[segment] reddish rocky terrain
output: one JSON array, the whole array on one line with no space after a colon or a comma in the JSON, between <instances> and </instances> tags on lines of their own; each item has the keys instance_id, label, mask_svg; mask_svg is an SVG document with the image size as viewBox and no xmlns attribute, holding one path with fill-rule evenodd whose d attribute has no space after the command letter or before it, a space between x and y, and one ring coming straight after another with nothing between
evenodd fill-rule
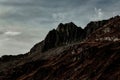
<instances>
[{"instance_id":1,"label":"reddish rocky terrain","mask_svg":"<svg viewBox=\"0 0 120 80\"><path fill-rule=\"evenodd\" d=\"M73 23L72 22L64 24L61 23L57 28L50 31L44 40L39 43L38 43L27 53L23 55L12 56L6 55L1 57L0 60L0 80L120 80L120 16L116 16L107 20L90 22L84 29L78 27Z\"/></svg>"}]
</instances>

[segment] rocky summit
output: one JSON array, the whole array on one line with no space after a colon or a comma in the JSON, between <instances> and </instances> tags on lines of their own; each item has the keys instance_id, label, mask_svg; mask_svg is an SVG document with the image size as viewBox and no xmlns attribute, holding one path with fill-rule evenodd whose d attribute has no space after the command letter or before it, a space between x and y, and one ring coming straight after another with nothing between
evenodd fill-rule
<instances>
[{"instance_id":1,"label":"rocky summit","mask_svg":"<svg viewBox=\"0 0 120 80\"><path fill-rule=\"evenodd\" d=\"M50 31L47 35L44 40L36 44L28 53L21 55L13 56L15 55L5 55L0 58L0 80L120 80L120 16L116 16L107 20L97 21L93 21L91 22L83 29L79 27L72 22L64 24L60 23L57 28Z\"/></svg>"},{"instance_id":2,"label":"rocky summit","mask_svg":"<svg viewBox=\"0 0 120 80\"><path fill-rule=\"evenodd\" d=\"M73 23L72 22L64 24L60 23L57 28L58 29L53 29L53 30L49 32L45 39L44 44L43 51L45 51L54 47L55 47L66 44L72 43L78 41L82 41L85 37L85 33L83 29L79 27L78 27Z\"/></svg>"}]
</instances>

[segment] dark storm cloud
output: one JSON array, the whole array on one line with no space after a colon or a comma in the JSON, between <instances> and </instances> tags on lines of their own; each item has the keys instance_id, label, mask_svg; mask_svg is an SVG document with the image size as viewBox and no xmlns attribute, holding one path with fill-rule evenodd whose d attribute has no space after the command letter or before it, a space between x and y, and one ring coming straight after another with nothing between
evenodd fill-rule
<instances>
[{"instance_id":1,"label":"dark storm cloud","mask_svg":"<svg viewBox=\"0 0 120 80\"><path fill-rule=\"evenodd\" d=\"M51 23L51 24L55 22L53 15L55 14L59 16L59 14L64 14L60 16L62 16L67 17L65 16L71 17L72 15L72 18L67 19L66 22L70 20L72 20L74 21L75 18L75 22L78 20L79 20L79 24L82 20L84 21L88 20L85 18L92 15L93 15L94 11L94 8L98 8L98 9L100 8L104 10L108 10L110 13L111 7L113 11L117 9L117 11L119 6L116 5L119 4L120 1L118 0L108 0L110 1L104 0L74 0L75 1L71 0L6 0L2 0L0 3L0 5L5 6L12 7L13 9L9 12L2 15L4 16L0 16L2 18L0 19L5 19L9 21L17 21L26 23L32 20L33 22L33 20L43 24ZM81 23L81 25L83 25L86 23ZM61 18L61 20L63 23L64 21L63 19L63 22ZM86 20L83 20L85 19L86 19ZM115 8L112 8L113 7ZM78 17L79 16L81 17ZM76 19L77 17L77 20ZM78 25L78 22L77 23Z\"/></svg>"},{"instance_id":2,"label":"dark storm cloud","mask_svg":"<svg viewBox=\"0 0 120 80\"><path fill-rule=\"evenodd\" d=\"M31 7L36 6L49 7L55 8L58 7L72 7L81 5L85 5L83 4L89 1L85 0L83 1L81 0L73 0L75 1L71 0L4 0L6 1L1 1L0 3L1 5L10 6L19 6L23 7L26 6Z\"/></svg>"},{"instance_id":3,"label":"dark storm cloud","mask_svg":"<svg viewBox=\"0 0 120 80\"><path fill-rule=\"evenodd\" d=\"M36 19L37 17L37 21L39 17L39 19L41 22L41 23L45 22L46 25L47 21L49 24L51 21L55 21L50 18L52 18L52 14L55 13L70 11L72 8L72 10L80 5L84 5L82 4L88 1L80 2L80 0L75 0L73 3L72 0L68 0L64 1L65 0L60 1L52 0L23 0L25 1L21 0L9 0L11 1L5 0L7 1L1 1L0 3L2 6L6 6L10 7L9 6L13 7L13 10L7 13L3 14L4 15L0 17L3 19L8 19L16 21L16 20L21 21L26 21L27 18L28 21L32 19ZM43 18L43 22L42 20Z\"/></svg>"}]
</instances>

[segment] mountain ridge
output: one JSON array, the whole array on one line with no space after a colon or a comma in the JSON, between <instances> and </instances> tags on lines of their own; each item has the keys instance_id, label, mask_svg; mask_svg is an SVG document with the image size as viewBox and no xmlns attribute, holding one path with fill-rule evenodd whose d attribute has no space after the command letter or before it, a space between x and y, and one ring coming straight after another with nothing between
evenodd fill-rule
<instances>
[{"instance_id":1,"label":"mountain ridge","mask_svg":"<svg viewBox=\"0 0 120 80\"><path fill-rule=\"evenodd\" d=\"M95 21L91 21L91 22L87 24L87 26L83 29L80 27L79 27L72 22L66 23L65 24L61 23L59 24L57 28L50 31L49 32L45 38L42 42L43 42L42 45L43 43L41 51L42 52L46 51L52 48L64 45L73 43L77 41L83 41L85 39L92 33L99 28L102 27L112 20L115 19L119 18L118 14L117 16L111 18L107 20ZM53 41L54 42L49 42L49 41ZM38 43L37 45L39 45ZM76 37L73 37L74 36ZM48 46L49 45L51 46Z\"/></svg>"}]
</instances>

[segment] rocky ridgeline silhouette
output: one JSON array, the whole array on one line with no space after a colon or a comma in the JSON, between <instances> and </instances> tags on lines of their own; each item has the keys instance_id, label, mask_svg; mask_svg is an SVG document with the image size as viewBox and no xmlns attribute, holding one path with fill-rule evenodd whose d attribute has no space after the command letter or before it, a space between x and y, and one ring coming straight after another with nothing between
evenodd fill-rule
<instances>
[{"instance_id":1,"label":"rocky ridgeline silhouette","mask_svg":"<svg viewBox=\"0 0 120 80\"><path fill-rule=\"evenodd\" d=\"M55 47L56 47L69 44L79 41L80 42L84 40L87 36L101 26L102 26L104 25L106 21L99 21L97 22L90 22L85 29L83 29L80 27L76 26L73 22L67 23L66 24L60 23L57 28L58 29L54 29L50 31L49 32L46 37L43 41L44 42L36 44L35 47L34 46L31 50L31 52L33 52L39 49L39 51L43 52ZM40 45L42 44L42 46ZM41 46L41 49L40 47Z\"/></svg>"},{"instance_id":2,"label":"rocky ridgeline silhouette","mask_svg":"<svg viewBox=\"0 0 120 80\"><path fill-rule=\"evenodd\" d=\"M81 27L79 27L72 22L64 24L62 23L59 24L57 28L50 31L49 32L46 37L43 41L35 45L36 46L31 49L31 53L36 51L43 52L44 52L52 48L57 47L64 45L70 44L79 41L77 42L81 42L83 41L90 36L90 34L97 30L97 29L101 28L106 25L107 25L112 21L116 21L114 20L119 19L119 16L116 16L107 20L97 21L93 21L89 23L88 24L83 30ZM92 34L92 36L95 36L95 34ZM102 32L101 34L103 34Z\"/></svg>"}]
</instances>

